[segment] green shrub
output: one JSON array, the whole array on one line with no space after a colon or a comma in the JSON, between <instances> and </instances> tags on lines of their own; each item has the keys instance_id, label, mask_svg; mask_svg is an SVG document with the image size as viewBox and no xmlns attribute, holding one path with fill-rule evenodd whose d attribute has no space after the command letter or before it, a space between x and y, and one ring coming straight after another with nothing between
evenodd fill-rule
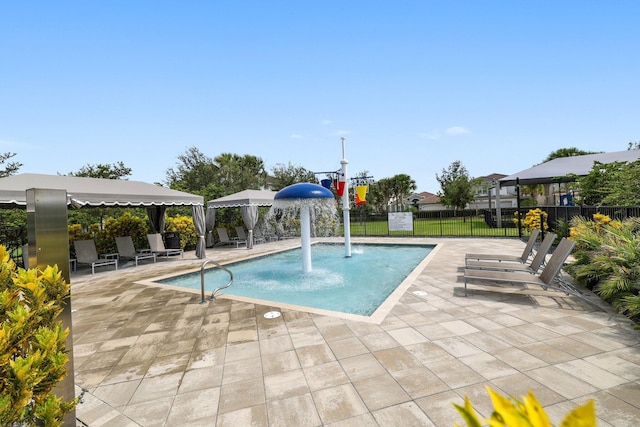
<instances>
[{"instance_id":1,"label":"green shrub","mask_svg":"<svg viewBox=\"0 0 640 427\"><path fill-rule=\"evenodd\" d=\"M112 253L117 252L117 247L115 243L115 237L124 236L131 236L136 249L148 248L149 244L146 236L150 231L148 220L146 217L133 216L130 212L126 212L118 218L109 217L104 222L103 228L97 224L93 224L86 228L79 224L69 224L69 241L93 239L96 245L96 249L99 254ZM72 244L70 250L70 254L75 257Z\"/></svg>"},{"instance_id":2,"label":"green shrub","mask_svg":"<svg viewBox=\"0 0 640 427\"><path fill-rule=\"evenodd\" d=\"M14 425L33 426L37 425L60 426L64 416L75 408L76 400L66 401L52 393L53 388L66 376L67 351L65 347L65 340L69 333L69 329L63 329L61 320L57 320L62 310L70 288L63 278L57 266L47 267L44 271L16 269L15 263L11 260L5 247L0 244L0 319L2 323L0 330L0 425L7 426Z\"/></svg>"},{"instance_id":3,"label":"green shrub","mask_svg":"<svg viewBox=\"0 0 640 427\"><path fill-rule=\"evenodd\" d=\"M570 238L576 242L574 253L575 260L568 269L578 282L592 289L606 301L610 303L620 312L636 321L640 320L640 218L630 218L623 221L612 221L608 216L600 214L593 214L593 220L588 220L583 217L576 217L571 220Z\"/></svg>"}]
</instances>

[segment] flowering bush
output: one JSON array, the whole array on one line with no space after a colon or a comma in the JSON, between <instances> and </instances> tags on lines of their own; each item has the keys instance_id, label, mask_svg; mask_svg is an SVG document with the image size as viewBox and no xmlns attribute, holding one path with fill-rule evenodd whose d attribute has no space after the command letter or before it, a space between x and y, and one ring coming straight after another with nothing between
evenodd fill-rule
<instances>
[{"instance_id":1,"label":"flowering bush","mask_svg":"<svg viewBox=\"0 0 640 427\"><path fill-rule=\"evenodd\" d=\"M165 231L178 232L180 236L180 246L185 249L191 249L195 248L197 241L197 236L193 220L190 216L180 215L182 216L168 217L165 226Z\"/></svg>"},{"instance_id":2,"label":"flowering bush","mask_svg":"<svg viewBox=\"0 0 640 427\"><path fill-rule=\"evenodd\" d=\"M520 220L522 224L530 233L534 229L539 229L545 231L549 229L547 221L548 216L547 212L543 211L539 208L538 208L527 211L526 216ZM517 226L519 221L520 216L517 210L514 215L514 222Z\"/></svg>"},{"instance_id":3,"label":"flowering bush","mask_svg":"<svg viewBox=\"0 0 640 427\"><path fill-rule=\"evenodd\" d=\"M147 217L134 216L130 212L126 212L118 218L109 217L105 220L102 228L97 224L93 224L86 229L79 224L70 224L68 228L70 241L94 239L98 253L112 253L117 252L115 237L122 236L131 236L135 247L139 249L148 248L148 241L145 234L151 233ZM197 237L192 217L183 215L172 217L166 217L165 231L172 232L179 232L181 247L187 249L195 248ZM72 246L69 253L74 254Z\"/></svg>"},{"instance_id":4,"label":"flowering bush","mask_svg":"<svg viewBox=\"0 0 640 427\"><path fill-rule=\"evenodd\" d=\"M0 426L34 426L38 425L61 426L64 415L75 409L76 399L68 402L56 396L52 391L66 375L66 365L68 358L65 341L70 329L62 327L62 322L57 318L63 309L70 287L64 280L57 266L49 266L43 271L36 269L17 269L5 247L0 244L0 350Z\"/></svg>"},{"instance_id":5,"label":"flowering bush","mask_svg":"<svg viewBox=\"0 0 640 427\"><path fill-rule=\"evenodd\" d=\"M532 391L521 401L504 397L487 386L494 408L490 419L480 420L467 396L464 406L454 405L469 427L479 427L483 425L488 425L492 427L551 427L552 425L547 415ZM592 399L583 405L576 407L567 414L560 425L568 427L596 427L595 403Z\"/></svg>"}]
</instances>

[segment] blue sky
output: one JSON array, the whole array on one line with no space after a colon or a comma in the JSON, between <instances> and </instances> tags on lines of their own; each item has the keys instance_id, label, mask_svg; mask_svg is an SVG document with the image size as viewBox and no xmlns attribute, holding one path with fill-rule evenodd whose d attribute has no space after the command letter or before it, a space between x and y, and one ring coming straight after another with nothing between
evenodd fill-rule
<instances>
[{"instance_id":1,"label":"blue sky","mask_svg":"<svg viewBox=\"0 0 640 427\"><path fill-rule=\"evenodd\" d=\"M20 172L67 174L89 164L122 162L134 171L129 179L160 183L188 147L195 146L211 158L224 152L260 156L269 170L278 163L291 163L315 171L337 170L342 156L340 137L346 137L346 154L351 174L366 170L377 179L405 172L416 181L419 191L437 192L440 188L434 176L459 159L473 177L496 173L511 174L540 162L553 150L570 147L594 151L623 151L630 141L640 141L640 2L636 1L300 1L120 1L0 2L0 152L18 153L14 160L24 163Z\"/></svg>"}]
</instances>

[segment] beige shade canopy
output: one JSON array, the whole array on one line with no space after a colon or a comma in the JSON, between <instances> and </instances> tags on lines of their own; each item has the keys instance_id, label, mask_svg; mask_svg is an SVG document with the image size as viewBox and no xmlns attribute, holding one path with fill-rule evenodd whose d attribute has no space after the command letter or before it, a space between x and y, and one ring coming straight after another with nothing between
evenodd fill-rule
<instances>
[{"instance_id":1,"label":"beige shade canopy","mask_svg":"<svg viewBox=\"0 0 640 427\"><path fill-rule=\"evenodd\" d=\"M54 175L24 173L7 177L0 178L0 206L26 206L26 190L33 188L66 190L70 203L77 207L89 206L96 207L139 207L162 206L204 206L204 197L174 190L156 185L138 181Z\"/></svg>"}]
</instances>

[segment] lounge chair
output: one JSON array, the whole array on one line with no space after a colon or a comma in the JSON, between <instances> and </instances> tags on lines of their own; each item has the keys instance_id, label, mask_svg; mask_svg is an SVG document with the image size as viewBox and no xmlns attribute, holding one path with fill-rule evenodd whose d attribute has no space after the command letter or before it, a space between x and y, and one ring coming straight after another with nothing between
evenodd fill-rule
<instances>
[{"instance_id":1,"label":"lounge chair","mask_svg":"<svg viewBox=\"0 0 640 427\"><path fill-rule=\"evenodd\" d=\"M529 259L533 250L535 243L540 232L540 229L534 229L531 234L525 247L522 254L518 256L511 255L495 254L465 254L465 261L470 260L485 260L504 261L508 261L524 263Z\"/></svg>"},{"instance_id":2,"label":"lounge chair","mask_svg":"<svg viewBox=\"0 0 640 427\"><path fill-rule=\"evenodd\" d=\"M95 267L102 266L114 265L116 270L118 269L118 258L102 258L98 256L94 240L78 240L74 241L74 246L76 254L77 264L91 264L92 274L95 274Z\"/></svg>"},{"instance_id":3,"label":"lounge chair","mask_svg":"<svg viewBox=\"0 0 640 427\"><path fill-rule=\"evenodd\" d=\"M236 226L235 229L237 237L237 239L247 241L248 239L244 229L242 226Z\"/></svg>"},{"instance_id":4,"label":"lounge chair","mask_svg":"<svg viewBox=\"0 0 640 427\"><path fill-rule=\"evenodd\" d=\"M551 288L562 292L568 295L573 295L602 310L605 310L594 302L589 299L587 295L577 289L574 285L563 278L561 273L564 263L571 253L575 245L573 241L563 238L560 242L540 274L531 274L526 272L514 271L497 271L473 269L464 269L465 291L465 296L467 296L467 281L474 280L489 282L492 284L509 284L536 285L545 290Z\"/></svg>"},{"instance_id":5,"label":"lounge chair","mask_svg":"<svg viewBox=\"0 0 640 427\"><path fill-rule=\"evenodd\" d=\"M224 228L216 228L219 238L220 241L218 245L235 245L237 249L238 248L240 244L244 244L246 248L247 241L246 240L236 239L231 239L229 238L227 230Z\"/></svg>"},{"instance_id":6,"label":"lounge chair","mask_svg":"<svg viewBox=\"0 0 640 427\"><path fill-rule=\"evenodd\" d=\"M549 252L556 238L555 233L548 233L536 252L536 254L531 262L523 264L519 262L504 262L488 261L466 260L466 268L489 270L508 271L522 271L532 273L537 273L541 266L545 264L548 252Z\"/></svg>"},{"instance_id":7,"label":"lounge chair","mask_svg":"<svg viewBox=\"0 0 640 427\"><path fill-rule=\"evenodd\" d=\"M161 234L158 233L154 234L147 234L147 237L149 244L151 252L159 256L164 256L168 258L171 255L181 255L182 259L184 257L184 253L183 249L179 248L175 249L169 249L165 248L164 244Z\"/></svg>"},{"instance_id":8,"label":"lounge chair","mask_svg":"<svg viewBox=\"0 0 640 427\"><path fill-rule=\"evenodd\" d=\"M153 259L154 264L157 260L157 255L149 250L143 251L136 251L131 236L124 236L120 237L115 237L116 244L118 251L119 258L124 259L132 259L135 261L135 265L138 266L139 260L148 259Z\"/></svg>"},{"instance_id":9,"label":"lounge chair","mask_svg":"<svg viewBox=\"0 0 640 427\"><path fill-rule=\"evenodd\" d=\"M254 243L259 243L277 241L277 237L274 233L269 233L265 234L263 230L261 228L257 228L255 229L254 230Z\"/></svg>"}]
</instances>

